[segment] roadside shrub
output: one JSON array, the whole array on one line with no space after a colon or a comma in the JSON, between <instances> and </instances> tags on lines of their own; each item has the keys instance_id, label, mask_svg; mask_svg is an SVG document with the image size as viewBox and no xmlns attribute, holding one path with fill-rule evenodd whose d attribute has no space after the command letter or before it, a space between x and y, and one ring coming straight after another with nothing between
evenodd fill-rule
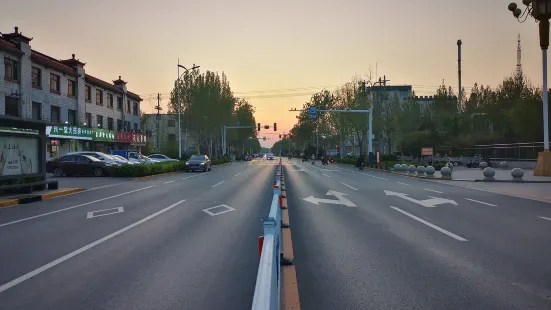
<instances>
[{"instance_id":1,"label":"roadside shrub","mask_svg":"<svg viewBox=\"0 0 551 310\"><path fill-rule=\"evenodd\" d=\"M211 162L212 165L220 165L225 163L229 163L230 161L230 159L226 157L222 157L220 158L212 159Z\"/></svg>"},{"instance_id":2,"label":"roadside shrub","mask_svg":"<svg viewBox=\"0 0 551 310\"><path fill-rule=\"evenodd\" d=\"M112 167L111 172L111 176L124 177L140 177L153 175L172 172L181 171L187 171L188 169L183 160L178 162L164 162L152 164L145 164L125 165L116 167Z\"/></svg>"}]
</instances>

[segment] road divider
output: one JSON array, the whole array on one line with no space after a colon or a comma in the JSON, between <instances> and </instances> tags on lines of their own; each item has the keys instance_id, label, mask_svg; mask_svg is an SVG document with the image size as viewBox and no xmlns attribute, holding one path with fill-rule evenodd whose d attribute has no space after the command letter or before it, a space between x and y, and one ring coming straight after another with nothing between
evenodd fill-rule
<instances>
[{"instance_id":1,"label":"road divider","mask_svg":"<svg viewBox=\"0 0 551 310\"><path fill-rule=\"evenodd\" d=\"M260 258L252 306L252 310L278 310L282 308L289 309L300 309L300 305L298 301L298 289L292 257L292 244L289 226L289 221L287 199L284 180L282 160L280 159L276 169L276 175L273 185L273 195L270 209L268 217L261 219L263 224L264 234L258 238L258 247ZM286 302L291 303L293 307L285 307ZM283 285L285 280L290 285ZM285 299L289 296L288 300Z\"/></svg>"}]
</instances>

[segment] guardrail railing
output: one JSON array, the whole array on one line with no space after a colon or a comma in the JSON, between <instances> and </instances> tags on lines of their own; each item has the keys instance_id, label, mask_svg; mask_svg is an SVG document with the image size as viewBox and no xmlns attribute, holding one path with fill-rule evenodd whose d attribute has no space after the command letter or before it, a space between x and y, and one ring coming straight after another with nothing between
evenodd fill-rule
<instances>
[{"instance_id":1,"label":"guardrail railing","mask_svg":"<svg viewBox=\"0 0 551 310\"><path fill-rule=\"evenodd\" d=\"M280 305L281 275L280 266L282 262L287 263L291 262L284 258L282 252L282 237L281 230L282 226L281 217L281 207L282 195L281 182L283 173L282 166L282 161L280 157L275 176L273 195L271 206L268 217L261 219L263 226L263 235L259 237L259 242L260 260L252 306L252 310L280 310Z\"/></svg>"}]
</instances>

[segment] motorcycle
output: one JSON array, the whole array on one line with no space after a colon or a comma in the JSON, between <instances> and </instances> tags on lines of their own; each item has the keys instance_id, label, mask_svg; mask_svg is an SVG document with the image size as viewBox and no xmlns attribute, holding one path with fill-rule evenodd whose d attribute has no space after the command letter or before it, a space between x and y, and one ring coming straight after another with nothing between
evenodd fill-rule
<instances>
[{"instance_id":1,"label":"motorcycle","mask_svg":"<svg viewBox=\"0 0 551 310\"><path fill-rule=\"evenodd\" d=\"M322 161L322 165L328 165L328 161L324 159Z\"/></svg>"},{"instance_id":2,"label":"motorcycle","mask_svg":"<svg viewBox=\"0 0 551 310\"><path fill-rule=\"evenodd\" d=\"M315 159L312 159L312 164L315 165Z\"/></svg>"},{"instance_id":3,"label":"motorcycle","mask_svg":"<svg viewBox=\"0 0 551 310\"><path fill-rule=\"evenodd\" d=\"M363 163L361 163L359 169L361 171L365 170L364 169L365 164Z\"/></svg>"},{"instance_id":4,"label":"motorcycle","mask_svg":"<svg viewBox=\"0 0 551 310\"><path fill-rule=\"evenodd\" d=\"M334 163L334 159L332 157L330 160L331 165L332 164Z\"/></svg>"}]
</instances>

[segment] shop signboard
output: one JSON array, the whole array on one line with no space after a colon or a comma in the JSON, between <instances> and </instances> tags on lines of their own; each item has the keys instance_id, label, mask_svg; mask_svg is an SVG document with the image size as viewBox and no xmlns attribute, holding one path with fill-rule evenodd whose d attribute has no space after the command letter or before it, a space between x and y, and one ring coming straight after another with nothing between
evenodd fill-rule
<instances>
[{"instance_id":1,"label":"shop signboard","mask_svg":"<svg viewBox=\"0 0 551 310\"><path fill-rule=\"evenodd\" d=\"M38 135L40 131L31 129L16 128L4 127L0 127L0 132L13 133L29 134Z\"/></svg>"},{"instance_id":2,"label":"shop signboard","mask_svg":"<svg viewBox=\"0 0 551 310\"><path fill-rule=\"evenodd\" d=\"M46 126L46 135L50 138L70 139L79 140L93 140L93 130L92 128L77 126Z\"/></svg>"},{"instance_id":3,"label":"shop signboard","mask_svg":"<svg viewBox=\"0 0 551 310\"><path fill-rule=\"evenodd\" d=\"M0 158L0 176L7 176L26 175L40 173L41 168L40 163L39 156L41 153L39 149L40 139L34 135L27 136L0 136L0 145L1 149Z\"/></svg>"},{"instance_id":4,"label":"shop signboard","mask_svg":"<svg viewBox=\"0 0 551 310\"><path fill-rule=\"evenodd\" d=\"M124 132L117 132L116 135L116 142L119 143L130 144L138 146L145 146L147 142L147 138L144 134L140 134Z\"/></svg>"},{"instance_id":5,"label":"shop signboard","mask_svg":"<svg viewBox=\"0 0 551 310\"><path fill-rule=\"evenodd\" d=\"M103 129L94 129L93 132L93 141L110 142L115 142L115 131Z\"/></svg>"}]
</instances>

